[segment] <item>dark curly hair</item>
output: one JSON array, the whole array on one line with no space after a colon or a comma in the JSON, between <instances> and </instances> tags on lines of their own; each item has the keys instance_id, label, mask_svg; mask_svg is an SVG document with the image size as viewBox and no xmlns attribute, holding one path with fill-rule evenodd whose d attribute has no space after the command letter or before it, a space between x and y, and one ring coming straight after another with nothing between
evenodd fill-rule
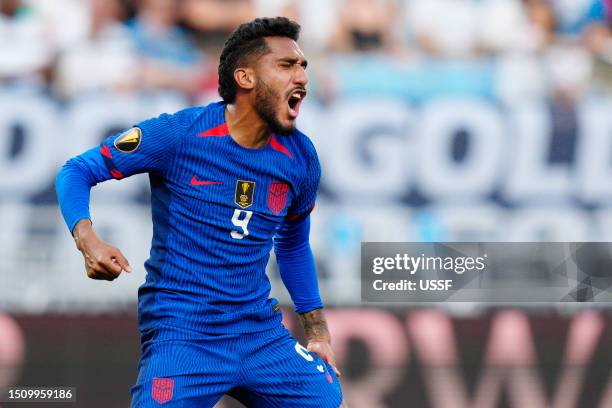
<instances>
[{"instance_id":1,"label":"dark curly hair","mask_svg":"<svg viewBox=\"0 0 612 408\"><path fill-rule=\"evenodd\" d=\"M234 71L247 62L247 60L255 56L258 57L270 51L264 37L269 36L274 36L287 37L297 42L301 28L299 24L285 17L276 17L274 18L258 18L252 21L240 25L230 36L226 41L221 54L218 68L219 82L218 91L223 100L227 103L233 103L235 99L237 90L236 83L234 79Z\"/></svg>"}]
</instances>

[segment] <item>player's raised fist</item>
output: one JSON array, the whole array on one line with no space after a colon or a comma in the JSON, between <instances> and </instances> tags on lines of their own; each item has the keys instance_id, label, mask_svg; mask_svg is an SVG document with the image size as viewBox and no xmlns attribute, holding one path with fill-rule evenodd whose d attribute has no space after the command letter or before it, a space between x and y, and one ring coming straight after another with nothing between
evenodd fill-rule
<instances>
[{"instance_id":1,"label":"player's raised fist","mask_svg":"<svg viewBox=\"0 0 612 408\"><path fill-rule=\"evenodd\" d=\"M119 249L103 241L94 231L89 220L84 219L78 222L73 231L73 234L78 250L83 254L87 276L92 279L112 281L118 277L122 271L131 272L131 268L128 261Z\"/></svg>"}]
</instances>

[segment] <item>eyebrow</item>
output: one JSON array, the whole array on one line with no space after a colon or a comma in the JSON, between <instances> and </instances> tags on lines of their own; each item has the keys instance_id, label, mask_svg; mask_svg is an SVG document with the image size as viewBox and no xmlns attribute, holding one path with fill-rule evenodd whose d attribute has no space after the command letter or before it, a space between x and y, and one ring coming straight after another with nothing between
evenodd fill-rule
<instances>
[{"instance_id":1,"label":"eyebrow","mask_svg":"<svg viewBox=\"0 0 612 408\"><path fill-rule=\"evenodd\" d=\"M299 58L291 57L286 57L284 58L280 58L279 61L282 62L288 62L292 64L295 64L299 62L300 60ZM308 60L304 59L301 64L303 68L306 68L308 64Z\"/></svg>"}]
</instances>

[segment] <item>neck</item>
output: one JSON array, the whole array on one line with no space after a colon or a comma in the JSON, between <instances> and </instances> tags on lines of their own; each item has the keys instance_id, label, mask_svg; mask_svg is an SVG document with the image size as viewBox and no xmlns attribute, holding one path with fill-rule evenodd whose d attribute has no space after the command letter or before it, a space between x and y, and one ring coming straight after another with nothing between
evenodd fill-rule
<instances>
[{"instance_id":1,"label":"neck","mask_svg":"<svg viewBox=\"0 0 612 408\"><path fill-rule=\"evenodd\" d=\"M266 123L261 118L253 108L251 104L237 98L235 102L226 106L225 113L226 122L232 138L240 145L247 148L259 148L267 145L271 137L271 133Z\"/></svg>"}]
</instances>

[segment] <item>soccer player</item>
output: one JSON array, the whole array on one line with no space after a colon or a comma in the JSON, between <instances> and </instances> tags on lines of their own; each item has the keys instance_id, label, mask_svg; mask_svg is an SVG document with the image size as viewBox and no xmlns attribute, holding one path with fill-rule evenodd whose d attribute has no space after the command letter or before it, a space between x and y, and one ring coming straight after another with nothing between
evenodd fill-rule
<instances>
[{"instance_id":1,"label":"soccer player","mask_svg":"<svg viewBox=\"0 0 612 408\"><path fill-rule=\"evenodd\" d=\"M297 43L300 26L284 17L258 19L241 25L226 41L219 63L219 93L224 101L146 120L120 134L106 139L101 145L69 160L57 175L57 194L64 217L84 258L88 278L111 280L132 269L123 253L97 236L90 221L89 196L91 187L100 182L146 172L150 178L153 234L150 258L146 261L146 282L139 288L139 319L142 351L137 381L132 390L132 406L211 407L226 393L251 407L340 407L343 402L330 336L323 315L314 262L309 243L309 214L313 208L320 177L320 166L312 142L294 126L307 88L306 60ZM270 284L264 271L273 246L280 273L302 322L309 343L304 349L282 325L279 302L269 298Z\"/></svg>"}]
</instances>

